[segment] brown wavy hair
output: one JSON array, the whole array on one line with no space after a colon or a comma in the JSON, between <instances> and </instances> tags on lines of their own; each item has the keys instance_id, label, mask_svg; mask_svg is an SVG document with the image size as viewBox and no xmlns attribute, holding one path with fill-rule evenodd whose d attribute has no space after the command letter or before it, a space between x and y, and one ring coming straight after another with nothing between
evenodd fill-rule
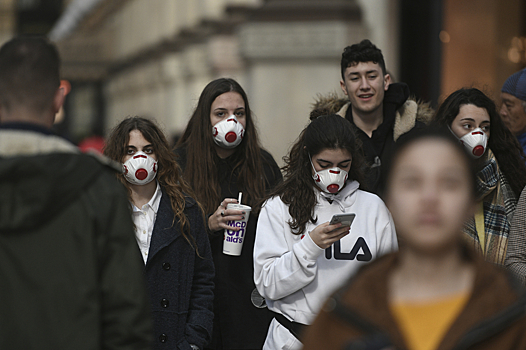
<instances>
[{"instance_id":1,"label":"brown wavy hair","mask_svg":"<svg viewBox=\"0 0 526 350\"><path fill-rule=\"evenodd\" d=\"M171 207L174 213L172 227L175 223L176 219L179 221L180 231L187 242L197 251L197 246L194 238L189 234L190 226L187 218L184 212L186 199L187 196L191 197L193 194L191 189L181 176L181 171L179 166L176 162L172 153L168 142L165 136L158 126L151 120L136 116L126 118L115 127L107 139L104 151L104 155L122 164L126 153L126 148L129 142L131 131L136 130L140 131L143 136L152 146L157 159L158 169L157 180L170 199ZM123 174L117 174L118 179L126 186L131 201L131 189Z\"/></svg>"},{"instance_id":2,"label":"brown wavy hair","mask_svg":"<svg viewBox=\"0 0 526 350\"><path fill-rule=\"evenodd\" d=\"M496 106L492 99L478 89L474 88L462 88L449 95L439 107L430 125L431 127L450 126L459 113L461 106L471 104L475 106L486 110L490 118L490 136L488 140L488 146L494 154L500 168L508 181L516 196L518 198L526 184L526 169L524 153L516 138L503 123L497 111Z\"/></svg>"},{"instance_id":3,"label":"brown wavy hair","mask_svg":"<svg viewBox=\"0 0 526 350\"><path fill-rule=\"evenodd\" d=\"M253 212L257 212L261 208L258 204L265 194L265 177L263 169L263 161L260 149L259 138L255 127L246 93L235 80L228 78L220 78L209 83L202 92L199 98L197 106L193 113L183 134L177 144L176 148L183 148L186 152L186 165L184 171L184 177L191 185L197 198L202 204L206 213L213 213L221 201L220 185L217 170L217 165L220 159L216 152L212 134L212 126L210 118L212 102L219 96L228 92L235 92L240 94L245 104L246 122L244 138L240 144L235 148L234 157L234 166L232 172L237 174L238 187L243 191L243 197L247 203L251 203Z\"/></svg>"},{"instance_id":4,"label":"brown wavy hair","mask_svg":"<svg viewBox=\"0 0 526 350\"><path fill-rule=\"evenodd\" d=\"M293 220L288 223L293 233L297 235L304 233L308 222L315 224L318 218L314 216L314 208L317 203L316 192L317 186L313 180L311 157L327 149L343 149L349 152L352 158L351 168L349 172L348 181L356 180L360 183L364 182L363 170L365 165L365 160L362 154L360 143L353 130L350 122L338 115L316 116L301 133L284 160L286 164L282 169L284 173L284 181L276 187L269 197L279 196L283 202L289 206L289 212Z\"/></svg>"}]
</instances>

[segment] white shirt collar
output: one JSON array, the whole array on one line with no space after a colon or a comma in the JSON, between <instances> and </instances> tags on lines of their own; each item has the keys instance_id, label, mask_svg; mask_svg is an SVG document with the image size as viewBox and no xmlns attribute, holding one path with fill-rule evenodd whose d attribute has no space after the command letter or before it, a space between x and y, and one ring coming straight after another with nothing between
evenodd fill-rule
<instances>
[{"instance_id":1,"label":"white shirt collar","mask_svg":"<svg viewBox=\"0 0 526 350\"><path fill-rule=\"evenodd\" d=\"M159 183L156 181L157 186L155 191L152 197L149 202L145 205L153 210L156 215L160 204L160 201L162 196L162 192ZM135 212L143 210L141 209L143 208L139 208L132 203L134 213Z\"/></svg>"}]
</instances>

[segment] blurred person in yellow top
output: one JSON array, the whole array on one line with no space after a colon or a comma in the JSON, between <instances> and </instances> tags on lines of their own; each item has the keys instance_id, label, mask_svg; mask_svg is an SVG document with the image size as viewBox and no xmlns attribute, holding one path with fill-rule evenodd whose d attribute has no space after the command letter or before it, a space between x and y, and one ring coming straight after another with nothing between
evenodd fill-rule
<instances>
[{"instance_id":1,"label":"blurred person in yellow top","mask_svg":"<svg viewBox=\"0 0 526 350\"><path fill-rule=\"evenodd\" d=\"M400 252L384 256L364 267L343 287L328 299L312 326L306 331L304 339L305 350L320 349L400 349L423 350L470 349L526 349L526 296L507 271L486 261L462 240L462 228L465 221L475 211L475 170L473 162L455 137L447 130L425 130L398 143L387 174L386 203L392 214L400 241Z\"/></svg>"}]
</instances>

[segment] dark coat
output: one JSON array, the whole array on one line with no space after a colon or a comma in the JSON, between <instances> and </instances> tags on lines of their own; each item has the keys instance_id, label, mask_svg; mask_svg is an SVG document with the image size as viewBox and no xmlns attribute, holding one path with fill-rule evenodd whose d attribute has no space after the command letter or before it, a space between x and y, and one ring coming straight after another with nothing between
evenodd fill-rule
<instances>
[{"instance_id":1,"label":"dark coat","mask_svg":"<svg viewBox=\"0 0 526 350\"><path fill-rule=\"evenodd\" d=\"M153 314L156 349L191 349L190 344L196 345L202 349L209 342L212 333L213 311L214 266L203 218L199 207L193 199L187 197L185 207L185 214L188 218L191 229L190 233L197 245L197 253L181 234L178 219L173 223L174 216L168 195L163 191L154 226L147 262L145 267Z\"/></svg>"},{"instance_id":2,"label":"dark coat","mask_svg":"<svg viewBox=\"0 0 526 350\"><path fill-rule=\"evenodd\" d=\"M388 299L388 280L393 268L397 263L397 252L383 257L366 266L344 287L329 299L312 325L306 332L304 339L304 350L325 349L408 349L407 345L398 325L390 310ZM510 350L515 349L526 349L526 295L506 270L484 261L480 255L466 249L466 258L474 263L476 273L472 292L465 306L455 319L438 346L436 350L461 349L483 350L488 349Z\"/></svg>"},{"instance_id":3,"label":"dark coat","mask_svg":"<svg viewBox=\"0 0 526 350\"><path fill-rule=\"evenodd\" d=\"M252 294L256 289L254 283L254 273L253 252L258 214L253 211L250 214L245 235L245 240L240 257L222 254L224 230L213 232L209 235L213 258L216 269L214 311L214 334L209 348L217 350L234 349L258 349L262 348L273 314L266 308L256 308L251 300ZM236 162L235 154L225 159L219 159L217 166L217 174L220 184L221 198L237 198L239 191L242 191L234 167ZM261 150L266 192L270 190L283 179L279 168L271 155L266 150ZM179 165L184 169L186 165L186 152L185 148L179 148L177 152ZM247 201L242 203L252 206L256 204Z\"/></svg>"},{"instance_id":4,"label":"dark coat","mask_svg":"<svg viewBox=\"0 0 526 350\"><path fill-rule=\"evenodd\" d=\"M112 163L107 159L78 154L73 145L32 124L16 127L13 141L5 124L0 127L0 218L0 349L7 349L144 350L151 349L152 325L143 270L144 265L135 239L126 190L115 178L116 170L102 163ZM24 155L13 156L13 149ZM11 155L4 157L5 152Z\"/></svg>"}]
</instances>

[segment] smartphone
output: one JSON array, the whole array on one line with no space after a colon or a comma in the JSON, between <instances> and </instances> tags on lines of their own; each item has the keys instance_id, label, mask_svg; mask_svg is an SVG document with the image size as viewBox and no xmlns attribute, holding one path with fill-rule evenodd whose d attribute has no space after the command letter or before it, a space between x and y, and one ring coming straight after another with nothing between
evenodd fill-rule
<instances>
[{"instance_id":1,"label":"smartphone","mask_svg":"<svg viewBox=\"0 0 526 350\"><path fill-rule=\"evenodd\" d=\"M357 214L351 213L347 213L349 214L335 214L332 218L330 222L330 226L338 223L342 223L342 226L351 226L352 223L356 215Z\"/></svg>"}]
</instances>

